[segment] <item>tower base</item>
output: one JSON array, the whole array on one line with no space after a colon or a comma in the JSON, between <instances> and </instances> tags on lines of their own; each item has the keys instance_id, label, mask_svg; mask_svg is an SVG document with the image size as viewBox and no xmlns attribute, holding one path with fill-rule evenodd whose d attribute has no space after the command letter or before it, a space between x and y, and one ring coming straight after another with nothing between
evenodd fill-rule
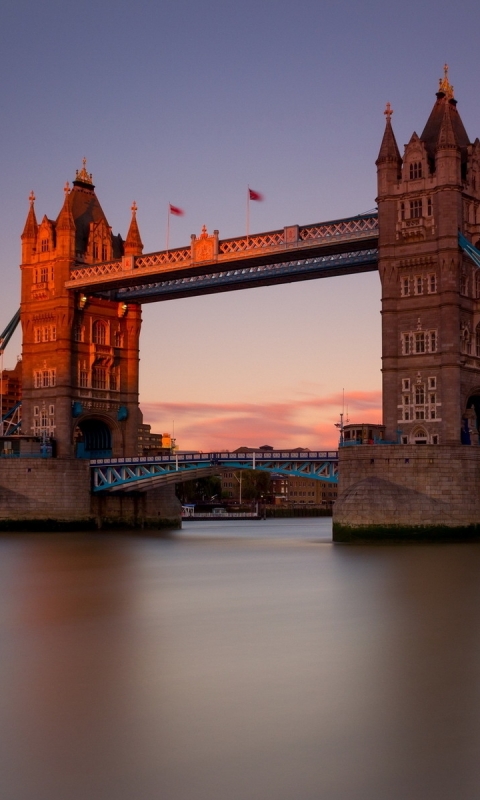
<instances>
[{"instance_id":1,"label":"tower base","mask_svg":"<svg viewBox=\"0 0 480 800\"><path fill-rule=\"evenodd\" d=\"M376 445L361 445L341 448L339 454L339 495L333 511L333 541L338 542L427 541L465 541L480 540L480 447L456 445Z\"/></svg>"}]
</instances>

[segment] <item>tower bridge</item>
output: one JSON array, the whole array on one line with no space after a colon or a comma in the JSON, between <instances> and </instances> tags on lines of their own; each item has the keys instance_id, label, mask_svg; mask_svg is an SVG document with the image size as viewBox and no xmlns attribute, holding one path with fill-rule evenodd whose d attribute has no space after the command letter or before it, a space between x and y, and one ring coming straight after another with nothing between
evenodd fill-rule
<instances>
[{"instance_id":1,"label":"tower bridge","mask_svg":"<svg viewBox=\"0 0 480 800\"><path fill-rule=\"evenodd\" d=\"M480 141L469 139L458 110L446 68L422 134L413 133L401 156L393 130L390 104L385 111L385 127L376 164L378 212L308 225L291 224L275 231L221 240L217 231L192 236L189 246L145 255L134 205L126 239L113 235L84 162L72 185L65 187L63 204L55 221L44 216L38 223L32 195L22 238L21 324L22 328L22 433L53 438L64 469L100 451L118 464L98 465L98 495L123 496L135 470L117 459L138 459L139 398L138 393L139 343L142 303L379 269L382 294L382 370L385 440L399 444L339 450L339 497L335 512L336 538L349 538L355 528L445 526L452 529L480 528L480 448L480 404ZM157 482L157 472L145 478Z\"/></svg>"}]
</instances>

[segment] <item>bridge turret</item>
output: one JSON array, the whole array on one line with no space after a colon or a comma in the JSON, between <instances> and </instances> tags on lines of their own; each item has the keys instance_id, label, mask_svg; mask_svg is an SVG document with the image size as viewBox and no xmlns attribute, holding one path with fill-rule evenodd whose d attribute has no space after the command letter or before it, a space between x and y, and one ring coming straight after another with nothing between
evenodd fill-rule
<instances>
[{"instance_id":1,"label":"bridge turret","mask_svg":"<svg viewBox=\"0 0 480 800\"><path fill-rule=\"evenodd\" d=\"M64 189L65 196L63 205L59 215L56 221L56 256L62 258L73 258L75 254L75 222L72 214L70 200L70 189L68 181Z\"/></svg>"},{"instance_id":2,"label":"bridge turret","mask_svg":"<svg viewBox=\"0 0 480 800\"><path fill-rule=\"evenodd\" d=\"M35 252L38 232L38 224L37 222L34 208L35 196L32 190L30 194L29 199L30 204L23 232L21 236L22 246L22 264L30 263Z\"/></svg>"},{"instance_id":3,"label":"bridge turret","mask_svg":"<svg viewBox=\"0 0 480 800\"><path fill-rule=\"evenodd\" d=\"M477 323L480 310L480 279L475 268L459 250L458 230L474 239L480 232L480 194L477 179L480 169L480 144L471 144L459 115L446 65L435 102L421 136L414 133L405 149L400 177L394 174L399 161L390 127L390 108L387 109L387 124L377 165L379 176L379 269L382 285L383 404L387 439L404 443L459 444L465 411L473 405L479 412L476 424L480 429L480 327Z\"/></svg>"},{"instance_id":4,"label":"bridge turret","mask_svg":"<svg viewBox=\"0 0 480 800\"><path fill-rule=\"evenodd\" d=\"M134 201L131 208L132 214L129 230L124 245L124 255L141 255L143 252L143 246L136 217L137 206L135 201Z\"/></svg>"}]
</instances>

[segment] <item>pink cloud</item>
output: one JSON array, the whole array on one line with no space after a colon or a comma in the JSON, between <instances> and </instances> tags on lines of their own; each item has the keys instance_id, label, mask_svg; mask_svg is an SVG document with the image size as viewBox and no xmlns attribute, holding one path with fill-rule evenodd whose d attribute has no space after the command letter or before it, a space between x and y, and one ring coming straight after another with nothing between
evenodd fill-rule
<instances>
[{"instance_id":1,"label":"pink cloud","mask_svg":"<svg viewBox=\"0 0 480 800\"><path fill-rule=\"evenodd\" d=\"M343 394L339 393L325 396L305 395L295 400L284 400L262 404L256 403L142 402L144 421L152 425L152 430L158 432L171 432L172 420L175 420L175 435L180 449L197 449L202 450L233 449L242 445L257 446L268 444L278 447L334 448L338 443L338 432L334 425L338 420L343 401ZM352 422L373 423L381 421L381 391L360 391L350 393L345 398L349 418Z\"/></svg>"}]
</instances>

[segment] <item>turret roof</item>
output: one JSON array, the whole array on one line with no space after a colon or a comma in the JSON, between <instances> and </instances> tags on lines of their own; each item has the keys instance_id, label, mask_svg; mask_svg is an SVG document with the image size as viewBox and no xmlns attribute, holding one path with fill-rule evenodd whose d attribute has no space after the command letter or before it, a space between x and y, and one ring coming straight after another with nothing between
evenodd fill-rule
<instances>
[{"instance_id":1,"label":"turret roof","mask_svg":"<svg viewBox=\"0 0 480 800\"><path fill-rule=\"evenodd\" d=\"M425 144L429 157L433 160L438 146L455 146L460 149L462 156L462 161L466 160L467 154L467 148L470 143L468 136L456 107L457 103L453 95L453 88L448 80L448 65L444 66L444 78L440 80L439 90L436 94L437 99L420 138Z\"/></svg>"},{"instance_id":2,"label":"turret roof","mask_svg":"<svg viewBox=\"0 0 480 800\"><path fill-rule=\"evenodd\" d=\"M402 161L396 140L393 131L391 123L391 116L393 112L388 102L384 113L386 117L386 125L376 165L383 162L394 162L398 164L402 164Z\"/></svg>"}]
</instances>

